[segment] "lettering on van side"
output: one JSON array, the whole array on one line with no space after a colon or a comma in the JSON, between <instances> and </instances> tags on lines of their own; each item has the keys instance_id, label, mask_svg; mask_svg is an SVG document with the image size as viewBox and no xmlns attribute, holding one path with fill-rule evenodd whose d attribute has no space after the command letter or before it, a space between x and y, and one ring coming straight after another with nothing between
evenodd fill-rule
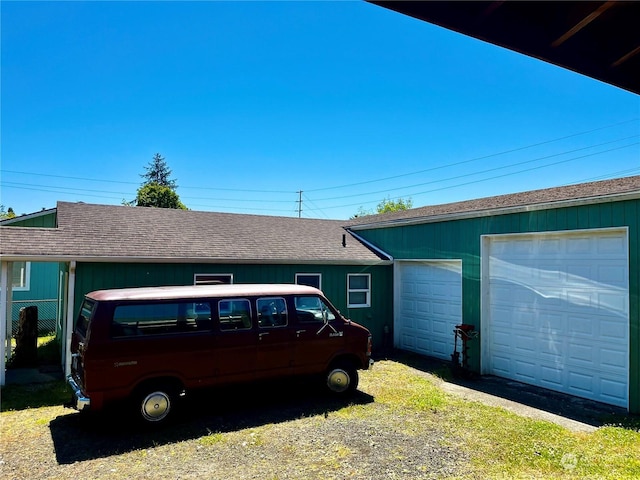
<instances>
[{"instance_id":1,"label":"lettering on van side","mask_svg":"<svg viewBox=\"0 0 640 480\"><path fill-rule=\"evenodd\" d=\"M134 360L135 361L116 362L114 363L114 367L118 368L119 367L126 366L130 366L137 365L138 363L138 362Z\"/></svg>"},{"instance_id":2,"label":"lettering on van side","mask_svg":"<svg viewBox=\"0 0 640 480\"><path fill-rule=\"evenodd\" d=\"M343 336L343 332L338 332L331 324L327 322L316 332L316 335L318 335L327 327L328 327L333 331L329 333L329 337L339 337Z\"/></svg>"}]
</instances>

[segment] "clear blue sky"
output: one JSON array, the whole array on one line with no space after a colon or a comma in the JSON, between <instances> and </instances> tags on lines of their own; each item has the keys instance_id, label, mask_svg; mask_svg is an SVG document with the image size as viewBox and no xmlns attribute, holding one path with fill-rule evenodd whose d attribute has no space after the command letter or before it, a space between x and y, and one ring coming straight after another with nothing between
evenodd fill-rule
<instances>
[{"instance_id":1,"label":"clear blue sky","mask_svg":"<svg viewBox=\"0 0 640 480\"><path fill-rule=\"evenodd\" d=\"M55 207L57 200L118 205L135 197L145 167L156 152L164 156L177 181L179 198L192 210L297 216L298 191L302 190L302 217L347 219L361 208L372 209L384 198L412 198L415 207L601 179L640 174L640 97L619 88L364 2L76 2L42 3L1 1L1 204L19 214Z\"/></svg>"}]
</instances>

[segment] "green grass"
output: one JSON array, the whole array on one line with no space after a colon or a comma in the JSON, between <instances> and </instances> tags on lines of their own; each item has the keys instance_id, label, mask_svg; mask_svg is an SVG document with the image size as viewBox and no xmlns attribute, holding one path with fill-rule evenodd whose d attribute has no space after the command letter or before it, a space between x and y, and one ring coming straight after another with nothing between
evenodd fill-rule
<instances>
[{"instance_id":1,"label":"green grass","mask_svg":"<svg viewBox=\"0 0 640 480\"><path fill-rule=\"evenodd\" d=\"M362 373L360 390L373 398L374 402L349 404L328 414L355 422L375 422L376 428L385 429L392 425L401 429L402 433L417 440L434 432L444 432L443 444L463 454L463 470L456 478L520 479L539 478L560 479L567 478L640 479L640 437L638 417L612 418L610 424L590 433L574 432L550 422L523 417L500 408L465 400L445 392L439 386L441 379L421 374L403 364L391 361L379 361L371 371ZM36 407L60 405L70 397L63 381L48 384L25 386L12 385L2 389L2 411L33 408L29 423L33 428L46 421L46 411ZM243 448L255 447L269 448L271 442L288 423L257 424L248 429L229 431L211 431L196 440L200 448L221 448L240 440ZM351 446L338 443L331 446L334 465L324 458L316 459L317 464L301 465L302 471L311 472L314 468L330 470L357 453ZM321 424L325 417L319 415L308 420ZM7 413L7 418L20 413ZM21 428L28 424L22 419Z\"/></svg>"},{"instance_id":2,"label":"green grass","mask_svg":"<svg viewBox=\"0 0 640 480\"><path fill-rule=\"evenodd\" d=\"M61 350L59 341L56 339L55 335L47 335L45 336L38 337L37 342L37 361L39 365L60 365L61 361ZM15 351L16 345L16 341L14 337L11 339L12 351ZM12 358L7 363L7 368L12 368Z\"/></svg>"},{"instance_id":3,"label":"green grass","mask_svg":"<svg viewBox=\"0 0 640 480\"><path fill-rule=\"evenodd\" d=\"M406 366L392 362L383 362L370 372L368 380L375 392L376 402L385 403L394 410L405 410L409 412L421 412L430 411L438 415L422 416L423 421L437 422L447 430L449 442L453 445L461 445L467 453L470 461L470 478L607 478L615 479L628 478L640 478L640 433L637 428L637 421L630 417L626 422L619 419L618 425L603 427L592 433L579 433L570 431L553 423L522 417L500 408L463 400L445 393L427 378L418 376Z\"/></svg>"},{"instance_id":4,"label":"green grass","mask_svg":"<svg viewBox=\"0 0 640 480\"><path fill-rule=\"evenodd\" d=\"M7 385L1 388L0 393L0 411L4 412L9 411L43 407L61 405L70 400L71 396L71 392L64 381L58 381L39 384L23 385Z\"/></svg>"}]
</instances>

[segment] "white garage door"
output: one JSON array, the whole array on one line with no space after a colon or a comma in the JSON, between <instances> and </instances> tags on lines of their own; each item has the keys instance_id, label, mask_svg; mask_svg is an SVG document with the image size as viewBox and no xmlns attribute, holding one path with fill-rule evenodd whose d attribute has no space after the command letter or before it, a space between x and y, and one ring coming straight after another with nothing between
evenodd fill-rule
<instances>
[{"instance_id":1,"label":"white garage door","mask_svg":"<svg viewBox=\"0 0 640 480\"><path fill-rule=\"evenodd\" d=\"M394 324L394 342L396 347L421 354L450 360L454 347L454 337L453 330L455 325L461 323L461 296L462 288L461 261L434 261L432 262L398 262L396 269L396 289Z\"/></svg>"},{"instance_id":2,"label":"white garage door","mask_svg":"<svg viewBox=\"0 0 640 480\"><path fill-rule=\"evenodd\" d=\"M628 246L626 230L591 230L567 233L492 236L484 239L483 268L488 269L488 305L483 305L484 318L482 332L484 372L619 406L628 406L629 323ZM482 292L487 293L485 283Z\"/></svg>"}]
</instances>

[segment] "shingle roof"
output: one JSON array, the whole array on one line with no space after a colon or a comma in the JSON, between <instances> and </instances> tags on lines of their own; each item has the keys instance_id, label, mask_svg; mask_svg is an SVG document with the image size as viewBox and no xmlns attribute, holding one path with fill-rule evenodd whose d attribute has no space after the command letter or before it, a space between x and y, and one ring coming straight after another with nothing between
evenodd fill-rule
<instances>
[{"instance_id":1,"label":"shingle roof","mask_svg":"<svg viewBox=\"0 0 640 480\"><path fill-rule=\"evenodd\" d=\"M369 216L348 220L325 220L134 207L59 202L57 206L58 228L33 228L0 226L0 255L8 257L45 257L67 259L136 261L199 262L373 264L389 260L385 255L368 247L346 228L374 228L406 222L432 221L457 215L479 215L506 213L514 208L531 208L537 206L558 206L571 201L604 201L622 194L640 194L640 175L622 178L478 199ZM342 245L344 234L347 246Z\"/></svg>"},{"instance_id":2,"label":"shingle roof","mask_svg":"<svg viewBox=\"0 0 640 480\"><path fill-rule=\"evenodd\" d=\"M524 192L438 205L426 206L403 211L360 217L347 221L347 226L357 228L375 228L405 221L425 221L458 214L480 215L486 211L496 215L503 209L505 214L511 208L541 206L548 204L559 204L565 202L592 199L603 202L608 197L629 193L640 193L640 175L607 180Z\"/></svg>"},{"instance_id":3,"label":"shingle roof","mask_svg":"<svg viewBox=\"0 0 640 480\"><path fill-rule=\"evenodd\" d=\"M227 262L314 263L371 264L390 260L369 248L344 229L342 221L191 211L138 207L131 207L59 202L57 206L58 229L11 227L0 227L0 254L8 256L48 255L53 257L101 260L118 258L122 260ZM343 246L343 235L346 235L346 246Z\"/></svg>"}]
</instances>

